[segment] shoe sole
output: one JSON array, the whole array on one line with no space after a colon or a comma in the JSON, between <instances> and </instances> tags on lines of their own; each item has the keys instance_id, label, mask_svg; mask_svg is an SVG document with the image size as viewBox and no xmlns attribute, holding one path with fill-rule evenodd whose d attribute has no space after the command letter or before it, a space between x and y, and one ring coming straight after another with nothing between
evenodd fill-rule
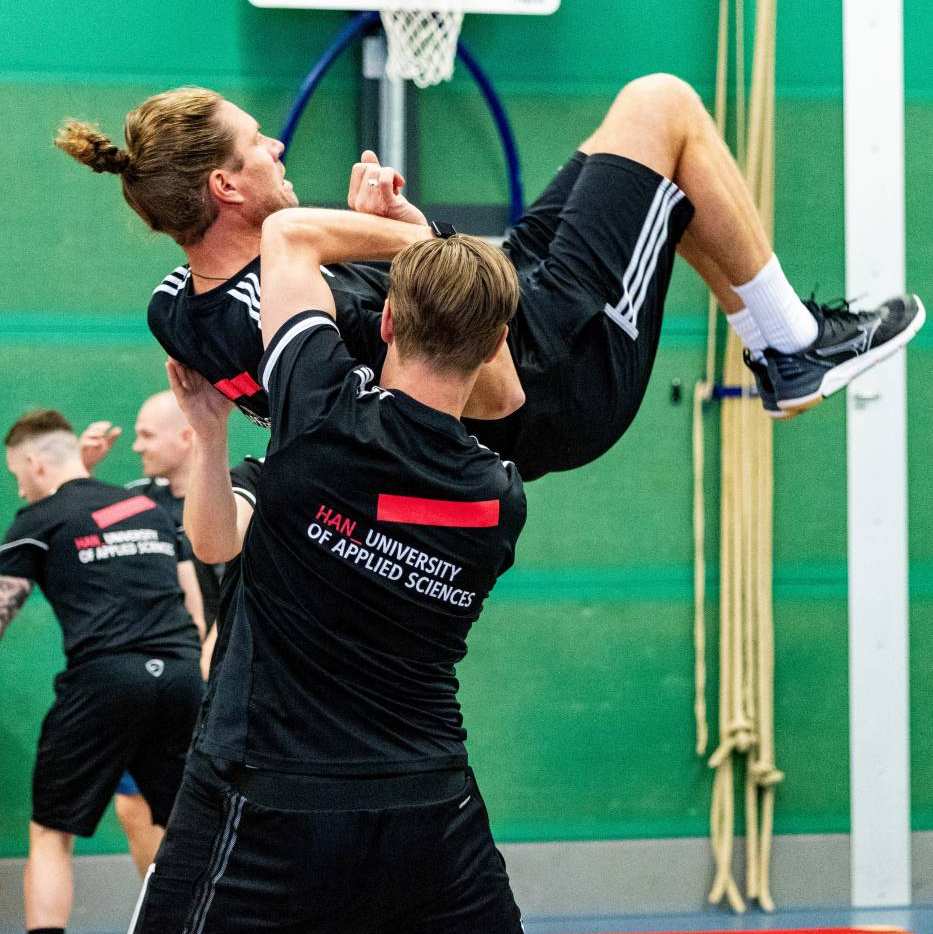
<instances>
[{"instance_id":1,"label":"shoe sole","mask_svg":"<svg viewBox=\"0 0 933 934\"><path fill-rule=\"evenodd\" d=\"M844 388L855 378L875 365L891 356L906 345L922 327L925 322L925 307L918 296L912 295L918 305L918 311L911 323L901 332L882 345L864 354L838 365L826 373L817 392L795 398L778 400L777 405L782 411L793 410L805 410L813 407L827 397Z\"/></svg>"},{"instance_id":2,"label":"shoe sole","mask_svg":"<svg viewBox=\"0 0 933 934\"><path fill-rule=\"evenodd\" d=\"M824 396L820 394L815 394L808 397L803 397L804 401L799 402L791 401L787 403L789 407L784 409L779 409L777 413L768 413L777 419L790 419L810 410L820 404L823 400Z\"/></svg>"}]
</instances>

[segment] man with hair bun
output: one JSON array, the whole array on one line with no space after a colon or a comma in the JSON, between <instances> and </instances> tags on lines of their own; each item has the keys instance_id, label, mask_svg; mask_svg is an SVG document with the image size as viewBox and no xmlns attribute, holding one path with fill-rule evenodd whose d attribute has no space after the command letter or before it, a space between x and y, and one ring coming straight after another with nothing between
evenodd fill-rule
<instances>
[{"instance_id":1,"label":"man with hair bun","mask_svg":"<svg viewBox=\"0 0 933 934\"><path fill-rule=\"evenodd\" d=\"M218 206L203 186L207 175L219 166L227 166L235 172L242 168L232 129L218 116L224 100L213 91L197 88L183 88L151 98L127 116L124 128L127 150L119 148L95 126L75 120L65 121L55 141L58 146L97 173L121 174L125 199L151 229L166 233L183 246L196 243L202 238L218 214Z\"/></svg>"},{"instance_id":2,"label":"man with hair bun","mask_svg":"<svg viewBox=\"0 0 933 934\"><path fill-rule=\"evenodd\" d=\"M170 356L202 373L252 419L268 428L268 402L254 376L262 348L259 333L259 245L262 221L275 211L299 204L280 158L283 144L263 134L254 118L214 92L203 88L182 88L153 96L127 115L125 123L126 150L120 149L95 126L75 120L65 121L59 131L55 145L94 170L120 174L125 199L151 229L168 234L183 248L191 266L175 269L155 290L149 313L151 329ZM339 306L339 315L350 351L368 363L385 356L377 328L387 284L385 267L341 261L355 259L386 260L413 241L432 237L426 221L421 224L392 224L372 216L367 221L373 239L359 255L340 250L326 272ZM466 413L483 418L500 417L515 410L525 399L506 348L484 369Z\"/></svg>"},{"instance_id":3,"label":"man with hair bun","mask_svg":"<svg viewBox=\"0 0 933 934\"><path fill-rule=\"evenodd\" d=\"M867 312L801 300L789 283L765 233L741 174L695 90L673 75L657 74L635 79L621 89L602 120L505 238L503 250L520 274L521 298L506 352L481 377L464 415L490 420L467 422L483 442L517 463L526 480L589 463L610 448L628 428L643 399L658 346L664 302L677 251L710 286L743 344L766 413L783 419L817 403L906 344L925 322L925 311L917 295L898 296ZM188 259L157 286L149 305L149 327L171 357L201 373L254 420L268 422L268 400L256 375L261 352L258 242L263 218L298 201L281 163L282 143L263 134L254 118L209 90L184 88L153 96L127 115L125 153L87 125L66 124L57 145L94 168L121 172L125 198L151 228L168 232L182 247ZM386 352L379 339L379 317L388 286L384 270L349 260L389 258L410 242L433 235L424 215L400 194L404 179L367 151L352 169L347 203L355 211L376 216L364 254L338 250L326 272L349 351L379 374ZM312 211L304 223L331 223Z\"/></svg>"},{"instance_id":4,"label":"man with hair bun","mask_svg":"<svg viewBox=\"0 0 933 934\"><path fill-rule=\"evenodd\" d=\"M527 508L519 472L470 436L459 419L482 365L502 347L519 297L515 269L500 251L472 237L418 241L395 258L380 326L388 348L381 383L348 353L337 324L330 281L320 269L347 245L347 229L305 224L301 209L288 209L267 218L262 235L264 356L258 372L271 404L271 437L240 559L242 576L224 652L165 838L130 926L132 934L250 934L261 929L355 934L374 931L521 934L520 916L466 754L455 667L466 653L466 638L497 578L511 566ZM227 476L225 423L229 407L203 379L170 362L171 383L195 431L194 538L235 549L240 520ZM348 246L360 251L371 242L364 222Z\"/></svg>"},{"instance_id":5,"label":"man with hair bun","mask_svg":"<svg viewBox=\"0 0 933 934\"><path fill-rule=\"evenodd\" d=\"M7 465L28 505L19 511L0 548L0 635L23 605L35 583L44 592L62 628L67 668L55 678L55 700L43 723L33 777L33 800L24 883L26 927L30 932L64 932L74 899L71 859L75 835L92 836L125 768L132 771L158 825L165 826L177 792L202 692L199 662L203 619L191 619L184 596L198 590L188 551L182 551L175 521L149 497L93 479L82 461L78 438L62 414L48 409L27 413L10 428L5 438Z\"/></svg>"}]
</instances>

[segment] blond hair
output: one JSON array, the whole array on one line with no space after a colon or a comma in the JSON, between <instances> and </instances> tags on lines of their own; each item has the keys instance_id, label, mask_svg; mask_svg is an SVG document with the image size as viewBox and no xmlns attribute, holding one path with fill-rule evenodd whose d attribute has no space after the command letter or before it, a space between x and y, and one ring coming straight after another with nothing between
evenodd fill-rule
<instances>
[{"instance_id":1,"label":"blond hair","mask_svg":"<svg viewBox=\"0 0 933 934\"><path fill-rule=\"evenodd\" d=\"M152 96L127 114L124 122L125 150L115 144L95 126L72 118L63 122L55 139L55 145L96 172L120 174L125 200L152 230L166 233L182 246L192 245L200 240L216 218L218 209L208 190L208 179L212 170L228 165L235 172L240 166L235 158L234 132L218 116L223 98L214 91L196 87L184 87Z\"/></svg>"},{"instance_id":2,"label":"blond hair","mask_svg":"<svg viewBox=\"0 0 933 934\"><path fill-rule=\"evenodd\" d=\"M493 352L505 326L515 313L519 297L519 286L515 268L503 252L476 237L458 235L445 239L419 241L398 254L391 265L388 297L392 309L395 341L400 358L415 356L425 359L441 370L470 373L488 359Z\"/></svg>"}]
</instances>

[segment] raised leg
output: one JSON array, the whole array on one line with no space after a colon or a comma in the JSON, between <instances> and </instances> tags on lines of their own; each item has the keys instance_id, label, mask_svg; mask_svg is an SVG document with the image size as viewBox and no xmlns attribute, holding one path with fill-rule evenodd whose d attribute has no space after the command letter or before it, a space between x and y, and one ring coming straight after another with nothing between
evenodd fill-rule
<instances>
[{"instance_id":1,"label":"raised leg","mask_svg":"<svg viewBox=\"0 0 933 934\"><path fill-rule=\"evenodd\" d=\"M741 173L698 95L688 84L669 74L655 74L636 79L620 91L599 128L579 147L586 153L606 152L624 156L649 167L675 182L693 202L696 212L681 245L681 254L707 282L728 314L740 310L744 303L729 286L751 281L767 263L773 252Z\"/></svg>"},{"instance_id":2,"label":"raised leg","mask_svg":"<svg viewBox=\"0 0 933 934\"><path fill-rule=\"evenodd\" d=\"M751 354L750 361L765 408L776 417L811 405L848 384L852 379L906 344L925 322L925 311L917 296L897 296L872 311L856 313L800 300L783 271L765 233L742 175L698 95L688 84L671 75L655 74L632 81L620 91L599 128L580 148L586 153L610 153L631 158L675 182L693 202L695 213L678 250L706 281L729 317L730 324Z\"/></svg>"}]
</instances>

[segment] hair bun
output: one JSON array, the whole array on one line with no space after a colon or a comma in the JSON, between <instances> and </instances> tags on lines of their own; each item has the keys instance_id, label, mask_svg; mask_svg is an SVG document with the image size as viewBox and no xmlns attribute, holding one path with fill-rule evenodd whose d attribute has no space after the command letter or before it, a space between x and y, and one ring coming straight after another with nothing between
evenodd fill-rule
<instances>
[{"instance_id":1,"label":"hair bun","mask_svg":"<svg viewBox=\"0 0 933 934\"><path fill-rule=\"evenodd\" d=\"M94 158L88 163L93 170L98 173L109 172L115 174L123 174L129 167L131 159L128 153L117 146L104 136L90 141L94 152Z\"/></svg>"},{"instance_id":2,"label":"hair bun","mask_svg":"<svg viewBox=\"0 0 933 934\"><path fill-rule=\"evenodd\" d=\"M67 120L60 128L54 143L61 149L97 173L123 174L129 169L131 162L130 154L117 146L95 126L77 120Z\"/></svg>"}]
</instances>

